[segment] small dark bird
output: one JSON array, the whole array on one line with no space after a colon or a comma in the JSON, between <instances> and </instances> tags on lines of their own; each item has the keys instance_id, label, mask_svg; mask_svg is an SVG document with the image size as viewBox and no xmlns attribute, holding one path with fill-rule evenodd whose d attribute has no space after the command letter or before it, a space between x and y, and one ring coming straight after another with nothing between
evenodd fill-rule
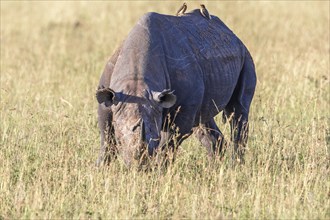
<instances>
[{"instance_id":1,"label":"small dark bird","mask_svg":"<svg viewBox=\"0 0 330 220\"><path fill-rule=\"evenodd\" d=\"M177 12L176 15L177 16L183 15L187 9L187 5L188 4L184 3L183 4Z\"/></svg>"},{"instance_id":2,"label":"small dark bird","mask_svg":"<svg viewBox=\"0 0 330 220\"><path fill-rule=\"evenodd\" d=\"M200 8L200 12L202 15L204 17L210 20L211 20L211 16L209 15L208 11L203 3L202 5L201 3Z\"/></svg>"}]
</instances>

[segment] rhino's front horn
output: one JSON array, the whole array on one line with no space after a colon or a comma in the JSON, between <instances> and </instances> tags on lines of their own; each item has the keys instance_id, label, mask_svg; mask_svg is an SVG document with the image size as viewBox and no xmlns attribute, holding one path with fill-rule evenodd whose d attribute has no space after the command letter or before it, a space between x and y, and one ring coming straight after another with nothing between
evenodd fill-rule
<instances>
[{"instance_id":1,"label":"rhino's front horn","mask_svg":"<svg viewBox=\"0 0 330 220\"><path fill-rule=\"evenodd\" d=\"M176 96L172 93L174 93L174 89L173 91L168 90L164 90L161 92L156 92L152 91L152 96L153 100L154 100L160 104L163 108L169 108L173 106L176 102Z\"/></svg>"}]
</instances>

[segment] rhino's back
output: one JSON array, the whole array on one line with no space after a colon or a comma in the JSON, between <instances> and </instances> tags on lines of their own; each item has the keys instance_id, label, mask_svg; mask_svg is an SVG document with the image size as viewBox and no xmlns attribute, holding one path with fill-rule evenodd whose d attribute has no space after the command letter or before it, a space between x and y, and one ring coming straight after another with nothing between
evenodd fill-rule
<instances>
[{"instance_id":1,"label":"rhino's back","mask_svg":"<svg viewBox=\"0 0 330 220\"><path fill-rule=\"evenodd\" d=\"M149 31L151 44L155 47L159 47L157 55L165 59L166 65L166 71L169 75L171 88L175 90L178 97L178 105L194 106L199 105L200 116L202 120L208 120L224 108L230 99L236 85L243 64L246 49L242 43L230 29L218 18L213 16L212 20L208 20L201 16L199 10L195 10L181 17L171 16L154 13L148 13L138 23Z\"/></svg>"},{"instance_id":2,"label":"rhino's back","mask_svg":"<svg viewBox=\"0 0 330 220\"><path fill-rule=\"evenodd\" d=\"M111 85L115 90L118 84L118 88L129 79L143 79L150 89L162 91L162 89L174 89L177 96L177 105L186 106L190 106L198 109L203 120L207 120L215 115L226 106L232 94L237 82L244 58L245 48L243 44L227 26L218 18L214 16L210 21L201 16L199 10L195 10L181 17L166 15L155 13L148 13L143 16L133 28L124 42L118 61L114 70L114 75Z\"/></svg>"}]
</instances>

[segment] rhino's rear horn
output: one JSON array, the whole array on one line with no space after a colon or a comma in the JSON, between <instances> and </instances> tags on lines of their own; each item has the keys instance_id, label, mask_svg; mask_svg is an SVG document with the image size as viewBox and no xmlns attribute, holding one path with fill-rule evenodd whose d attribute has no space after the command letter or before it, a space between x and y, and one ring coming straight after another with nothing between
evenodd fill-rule
<instances>
[{"instance_id":1,"label":"rhino's rear horn","mask_svg":"<svg viewBox=\"0 0 330 220\"><path fill-rule=\"evenodd\" d=\"M174 93L174 89L173 91L168 90L164 90L161 92L156 92L152 91L152 95L153 99L157 102L164 108L169 108L173 106L176 102L176 95L172 94Z\"/></svg>"},{"instance_id":2,"label":"rhino's rear horn","mask_svg":"<svg viewBox=\"0 0 330 220\"><path fill-rule=\"evenodd\" d=\"M101 88L97 90L96 95L97 100L99 104L100 104L104 103L107 107L112 106L110 105L115 104L115 93L112 89L108 88Z\"/></svg>"}]
</instances>

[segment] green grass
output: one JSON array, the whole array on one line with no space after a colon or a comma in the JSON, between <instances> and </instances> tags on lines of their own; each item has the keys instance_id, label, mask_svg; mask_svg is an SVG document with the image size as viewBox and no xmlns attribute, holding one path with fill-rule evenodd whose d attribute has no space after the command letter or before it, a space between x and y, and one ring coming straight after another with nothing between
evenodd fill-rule
<instances>
[{"instance_id":1,"label":"green grass","mask_svg":"<svg viewBox=\"0 0 330 220\"><path fill-rule=\"evenodd\" d=\"M205 149L192 137L185 141L174 164L166 171L140 172L136 170L129 170L118 160L106 168L98 169L94 166L99 146L99 134L97 123L95 92L100 74L109 56L124 38L140 16L148 11L173 14L182 3L173 1L162 3L144 1L116 2L1 2L1 91L0 110L1 114L0 143L0 219L27 218L103 218L107 219L158 218L186 218L191 219L238 218L323 219L330 218L330 197L329 164L330 136L329 13L329 2L205 2L210 13L219 16L245 43L250 50L256 64L258 79L256 94L252 104L250 120L250 136L245 165L232 168L228 160L211 162L207 158ZM216 121L228 138L228 124L222 124L219 116ZM187 2L190 9L198 6L197 2Z\"/></svg>"}]
</instances>

